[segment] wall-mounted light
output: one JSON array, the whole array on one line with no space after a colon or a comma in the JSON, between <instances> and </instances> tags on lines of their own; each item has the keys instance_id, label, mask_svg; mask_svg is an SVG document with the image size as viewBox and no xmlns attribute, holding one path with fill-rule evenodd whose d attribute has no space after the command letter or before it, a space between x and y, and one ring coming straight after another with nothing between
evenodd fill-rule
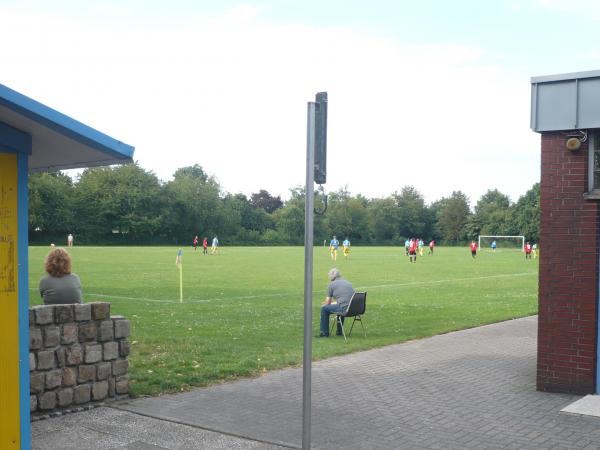
<instances>
[{"instance_id":1,"label":"wall-mounted light","mask_svg":"<svg viewBox=\"0 0 600 450\"><path fill-rule=\"evenodd\" d=\"M580 149L581 145L581 140L577 137L571 137L567 139L565 144L566 148L570 151L576 151Z\"/></svg>"}]
</instances>

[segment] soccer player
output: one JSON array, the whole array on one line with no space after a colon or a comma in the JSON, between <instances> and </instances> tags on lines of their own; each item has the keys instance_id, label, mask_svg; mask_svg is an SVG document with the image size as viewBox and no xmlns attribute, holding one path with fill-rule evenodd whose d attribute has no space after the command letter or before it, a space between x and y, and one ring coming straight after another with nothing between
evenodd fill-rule
<instances>
[{"instance_id":1,"label":"soccer player","mask_svg":"<svg viewBox=\"0 0 600 450\"><path fill-rule=\"evenodd\" d=\"M471 254L473 259L476 258L477 250L477 243L474 241L472 241L470 245Z\"/></svg>"},{"instance_id":2,"label":"soccer player","mask_svg":"<svg viewBox=\"0 0 600 450\"><path fill-rule=\"evenodd\" d=\"M207 253L208 242L207 237L204 237L202 245L203 247L203 253L205 256L208 252Z\"/></svg>"},{"instance_id":3,"label":"soccer player","mask_svg":"<svg viewBox=\"0 0 600 450\"><path fill-rule=\"evenodd\" d=\"M332 241L331 239L329 250L330 248L331 259L334 261L338 260L337 259L337 253L339 246L339 242L334 234Z\"/></svg>"},{"instance_id":4,"label":"soccer player","mask_svg":"<svg viewBox=\"0 0 600 450\"><path fill-rule=\"evenodd\" d=\"M433 255L434 251L435 243L436 242L432 239L429 244L429 255Z\"/></svg>"},{"instance_id":5,"label":"soccer player","mask_svg":"<svg viewBox=\"0 0 600 450\"><path fill-rule=\"evenodd\" d=\"M405 253L407 257L409 254L409 249L410 243L409 239L406 239L405 242Z\"/></svg>"},{"instance_id":6,"label":"soccer player","mask_svg":"<svg viewBox=\"0 0 600 450\"><path fill-rule=\"evenodd\" d=\"M73 235L70 232L67 238L68 247L73 247L73 243L74 239Z\"/></svg>"},{"instance_id":7,"label":"soccer player","mask_svg":"<svg viewBox=\"0 0 600 450\"><path fill-rule=\"evenodd\" d=\"M418 246L419 254L422 258L424 254L424 242L420 237L418 240Z\"/></svg>"},{"instance_id":8,"label":"soccer player","mask_svg":"<svg viewBox=\"0 0 600 450\"><path fill-rule=\"evenodd\" d=\"M531 259L532 247L533 246L529 243L531 242L526 242L525 247L525 258L527 259Z\"/></svg>"},{"instance_id":9,"label":"soccer player","mask_svg":"<svg viewBox=\"0 0 600 450\"><path fill-rule=\"evenodd\" d=\"M342 244L343 246L343 253L345 258L347 258L349 256L351 243L350 242L348 238L346 237Z\"/></svg>"},{"instance_id":10,"label":"soccer player","mask_svg":"<svg viewBox=\"0 0 600 450\"><path fill-rule=\"evenodd\" d=\"M408 255L409 253L409 262L413 263L414 261L416 264L417 254L417 249L418 245L417 241L413 238L409 241Z\"/></svg>"},{"instance_id":11,"label":"soccer player","mask_svg":"<svg viewBox=\"0 0 600 450\"><path fill-rule=\"evenodd\" d=\"M495 252L497 247L497 244L495 240L493 240L491 244L492 251Z\"/></svg>"},{"instance_id":12,"label":"soccer player","mask_svg":"<svg viewBox=\"0 0 600 450\"><path fill-rule=\"evenodd\" d=\"M536 259L537 257L537 244L535 243L532 245L532 249L533 259Z\"/></svg>"},{"instance_id":13,"label":"soccer player","mask_svg":"<svg viewBox=\"0 0 600 450\"><path fill-rule=\"evenodd\" d=\"M214 236L213 241L212 239L211 254L217 254L219 242L217 236Z\"/></svg>"},{"instance_id":14,"label":"soccer player","mask_svg":"<svg viewBox=\"0 0 600 450\"><path fill-rule=\"evenodd\" d=\"M196 251L199 240L198 236L196 235L193 240L193 245L194 251Z\"/></svg>"}]
</instances>

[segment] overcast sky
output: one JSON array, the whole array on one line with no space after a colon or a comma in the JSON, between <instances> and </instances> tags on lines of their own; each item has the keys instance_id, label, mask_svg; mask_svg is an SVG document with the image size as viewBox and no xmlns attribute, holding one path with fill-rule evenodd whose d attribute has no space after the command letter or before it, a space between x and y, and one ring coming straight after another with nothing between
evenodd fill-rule
<instances>
[{"instance_id":1,"label":"overcast sky","mask_svg":"<svg viewBox=\"0 0 600 450\"><path fill-rule=\"evenodd\" d=\"M474 202L488 189L497 188L515 200L539 180L540 138L529 129L530 76L600 69L600 2L590 0L454 1L345 0L185 1L0 1L0 82L136 148L134 159L166 182L177 168L197 163L218 179L224 191L248 194L263 189L287 199L289 188L305 183L306 106L320 90L329 93L328 164L328 192L346 186L351 193L374 197L386 196L408 184L416 187L429 203L460 189Z\"/></svg>"}]
</instances>

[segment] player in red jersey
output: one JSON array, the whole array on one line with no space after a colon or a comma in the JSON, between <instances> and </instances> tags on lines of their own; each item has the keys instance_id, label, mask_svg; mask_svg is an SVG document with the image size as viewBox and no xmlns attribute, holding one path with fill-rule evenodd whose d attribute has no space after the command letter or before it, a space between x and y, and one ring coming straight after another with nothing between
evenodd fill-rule
<instances>
[{"instance_id":1,"label":"player in red jersey","mask_svg":"<svg viewBox=\"0 0 600 450\"><path fill-rule=\"evenodd\" d=\"M409 243L409 250L408 248L409 256L409 262L414 263L412 262L416 262L417 254L417 250L418 244L416 240L417 239L412 238Z\"/></svg>"},{"instance_id":2,"label":"player in red jersey","mask_svg":"<svg viewBox=\"0 0 600 450\"><path fill-rule=\"evenodd\" d=\"M429 255L433 255L434 251L435 243L436 242L432 239L429 244Z\"/></svg>"},{"instance_id":3,"label":"player in red jersey","mask_svg":"<svg viewBox=\"0 0 600 450\"><path fill-rule=\"evenodd\" d=\"M196 251L199 241L199 239L197 235L196 235L193 240L193 245L194 251Z\"/></svg>"},{"instance_id":4,"label":"player in red jersey","mask_svg":"<svg viewBox=\"0 0 600 450\"><path fill-rule=\"evenodd\" d=\"M472 258L475 258L477 253L477 243L474 242L476 241L472 241L472 242L470 245L470 247Z\"/></svg>"},{"instance_id":5,"label":"player in red jersey","mask_svg":"<svg viewBox=\"0 0 600 450\"><path fill-rule=\"evenodd\" d=\"M531 242L526 242L525 247L525 258L527 259L531 259L532 249L532 245L529 243Z\"/></svg>"},{"instance_id":6,"label":"player in red jersey","mask_svg":"<svg viewBox=\"0 0 600 450\"><path fill-rule=\"evenodd\" d=\"M207 238L206 236L203 240L202 247L203 245L203 254L206 255L207 253L207 247L208 245Z\"/></svg>"}]
</instances>

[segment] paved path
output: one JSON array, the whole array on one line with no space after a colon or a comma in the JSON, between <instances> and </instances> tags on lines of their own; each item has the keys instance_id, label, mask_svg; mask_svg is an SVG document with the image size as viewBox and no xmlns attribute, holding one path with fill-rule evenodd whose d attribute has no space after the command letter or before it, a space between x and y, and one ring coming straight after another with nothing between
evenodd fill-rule
<instances>
[{"instance_id":1,"label":"paved path","mask_svg":"<svg viewBox=\"0 0 600 450\"><path fill-rule=\"evenodd\" d=\"M313 364L312 446L316 449L594 449L600 448L600 418L559 413L560 409L579 398L571 395L542 393L535 391L536 317L529 317L321 361ZM185 393L127 401L118 406L124 413L162 419L161 428L192 426L224 433L229 440L238 435L255 441L240 441L241 448L272 448L267 443L292 447L301 446L302 369L286 369L268 373L263 376ZM179 444L175 439L169 444L155 444L169 448L217 448L199 441L195 446ZM361 339L359 333L351 339Z\"/></svg>"}]
</instances>

